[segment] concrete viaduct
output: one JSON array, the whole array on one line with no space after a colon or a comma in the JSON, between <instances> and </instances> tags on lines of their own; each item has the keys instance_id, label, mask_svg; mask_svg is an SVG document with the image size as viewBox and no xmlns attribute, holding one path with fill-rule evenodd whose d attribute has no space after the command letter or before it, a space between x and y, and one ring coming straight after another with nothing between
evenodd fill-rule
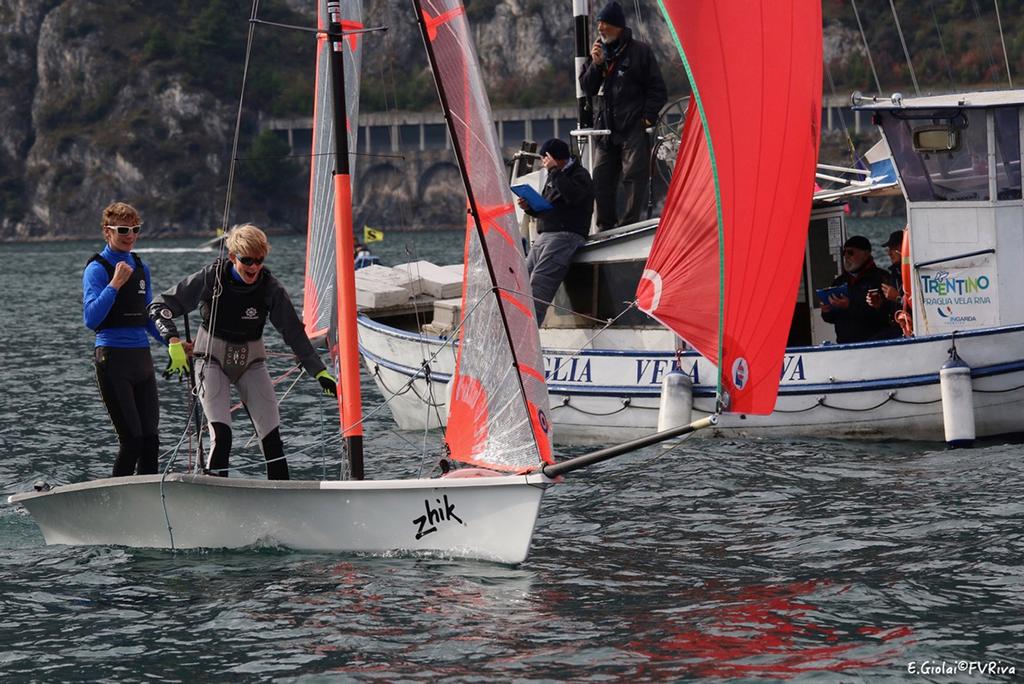
<instances>
[{"instance_id":1,"label":"concrete viaduct","mask_svg":"<svg viewBox=\"0 0 1024 684\"><path fill-rule=\"evenodd\" d=\"M451 227L464 225L465 208L460 179L442 114L433 112L364 112L360 114L353 180L355 221L357 226L428 226ZM569 138L569 132L576 127L576 108L572 105L526 109L501 109L493 111L498 140L508 160L524 140L535 140L538 144L551 137ZM306 156L311 152L312 118L261 119L260 129L274 131L288 142L293 156ZM822 130L841 130L844 126L855 134L870 127L870 117L862 112L852 112L848 98L825 97L822 116ZM677 122L685 112L683 105L671 111L671 118Z\"/></svg>"}]
</instances>

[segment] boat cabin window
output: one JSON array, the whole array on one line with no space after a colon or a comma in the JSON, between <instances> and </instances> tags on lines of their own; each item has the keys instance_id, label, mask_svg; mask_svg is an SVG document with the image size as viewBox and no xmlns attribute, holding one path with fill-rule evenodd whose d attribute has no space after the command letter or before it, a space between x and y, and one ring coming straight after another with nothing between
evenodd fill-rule
<instances>
[{"instance_id":1,"label":"boat cabin window","mask_svg":"<svg viewBox=\"0 0 1024 684\"><path fill-rule=\"evenodd\" d=\"M976 201L989 199L987 129L985 110L944 110L930 113L923 112L911 118L902 113L898 116L888 113L881 117L883 129L910 201Z\"/></svg>"},{"instance_id":2,"label":"boat cabin window","mask_svg":"<svg viewBox=\"0 0 1024 684\"><path fill-rule=\"evenodd\" d=\"M1003 107L995 110L994 116L995 126L997 200L1018 200L1022 198L1021 184L1019 108L1015 107Z\"/></svg>"},{"instance_id":3,"label":"boat cabin window","mask_svg":"<svg viewBox=\"0 0 1024 684\"><path fill-rule=\"evenodd\" d=\"M913 129L913 150L919 153L937 153L953 151L959 148L960 144L959 130L948 126L921 126Z\"/></svg>"}]
</instances>

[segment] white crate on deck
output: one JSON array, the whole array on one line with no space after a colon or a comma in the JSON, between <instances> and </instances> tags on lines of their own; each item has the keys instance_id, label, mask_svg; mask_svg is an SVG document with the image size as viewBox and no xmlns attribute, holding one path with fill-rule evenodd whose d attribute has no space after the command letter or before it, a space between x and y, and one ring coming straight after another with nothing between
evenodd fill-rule
<instances>
[{"instance_id":1,"label":"white crate on deck","mask_svg":"<svg viewBox=\"0 0 1024 684\"><path fill-rule=\"evenodd\" d=\"M461 284L464 274L464 264L452 264L438 267L455 275ZM460 292L461 295L461 289Z\"/></svg>"},{"instance_id":2,"label":"white crate on deck","mask_svg":"<svg viewBox=\"0 0 1024 684\"><path fill-rule=\"evenodd\" d=\"M461 316L461 297L434 300L434 310L432 322L422 326L422 332L433 335L447 337L458 326Z\"/></svg>"},{"instance_id":3,"label":"white crate on deck","mask_svg":"<svg viewBox=\"0 0 1024 684\"><path fill-rule=\"evenodd\" d=\"M358 307L375 309L401 305L406 303L413 294L412 278L404 271L376 264L355 271L356 299Z\"/></svg>"},{"instance_id":4,"label":"white crate on deck","mask_svg":"<svg viewBox=\"0 0 1024 684\"><path fill-rule=\"evenodd\" d=\"M396 265L394 269L407 273L410 277L413 294L426 294L439 299L445 299L460 296L462 287L462 268L459 264L457 273L449 267L442 267L423 260Z\"/></svg>"}]
</instances>

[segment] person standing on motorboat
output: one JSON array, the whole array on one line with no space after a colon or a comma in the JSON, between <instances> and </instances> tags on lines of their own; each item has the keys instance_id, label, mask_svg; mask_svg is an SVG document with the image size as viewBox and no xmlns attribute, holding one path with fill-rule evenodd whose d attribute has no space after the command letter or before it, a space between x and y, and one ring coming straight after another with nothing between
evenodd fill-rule
<instances>
[{"instance_id":1,"label":"person standing on motorboat","mask_svg":"<svg viewBox=\"0 0 1024 684\"><path fill-rule=\"evenodd\" d=\"M623 8L613 0L597 14L599 38L593 44L588 62L579 78L580 85L588 97L595 98L595 129L609 129L611 135L596 138L593 176L596 192L598 230L605 230L637 222L646 203L649 186L650 143L647 130L656 123L661 109L667 103L667 90L657 61L649 45L634 38L631 29L627 28ZM620 218L617 209L617 193L620 176L625 190L625 208Z\"/></svg>"},{"instance_id":2,"label":"person standing on motorboat","mask_svg":"<svg viewBox=\"0 0 1024 684\"><path fill-rule=\"evenodd\" d=\"M157 473L159 448L159 408L156 378L147 333L163 343L160 333L145 314L152 299L151 275L148 266L132 251L138 240L142 223L137 209L124 202L113 202L103 210L101 228L106 244L103 250L89 258L83 274L83 318L85 325L96 333L94 355L96 378L101 397L118 437L119 447L112 473L114 477Z\"/></svg>"},{"instance_id":3,"label":"person standing on motorboat","mask_svg":"<svg viewBox=\"0 0 1024 684\"><path fill-rule=\"evenodd\" d=\"M538 325L544 320L548 307L565 277L574 254L584 243L589 230L594 206L594 187L590 175L578 160L571 156L568 144L556 137L545 142L539 150L542 165L547 171L547 179L541 195L553 206L545 211L535 212L524 198L517 202L526 214L536 217L538 237L531 246L527 260Z\"/></svg>"},{"instance_id":4,"label":"person standing on motorboat","mask_svg":"<svg viewBox=\"0 0 1024 684\"><path fill-rule=\"evenodd\" d=\"M832 283L833 287L845 284L848 290L847 296L830 296L828 302L821 307L823 320L834 325L838 344L890 338L894 336L891 328L889 311L884 308L875 309L868 302L869 295L880 294L883 283L888 282L889 274L874 263L870 241L864 236L856 235L847 239L842 250L843 271Z\"/></svg>"},{"instance_id":5,"label":"person standing on motorboat","mask_svg":"<svg viewBox=\"0 0 1024 684\"><path fill-rule=\"evenodd\" d=\"M199 388L199 397L209 424L212 444L207 469L213 474L227 476L231 440L230 384L236 386L260 440L267 467L268 480L290 479L279 428L280 419L276 396L266 364L263 331L268 318L294 352L305 370L318 381L326 394L336 396L337 386L306 335L303 326L285 289L263 264L270 249L266 234L254 225L246 224L232 229L226 238L227 259L218 259L202 270L189 276L157 297L149 308L149 314L163 338L173 346L181 341L173 319L199 308L203 319L194 344L195 367ZM187 360L172 355L171 372L187 371Z\"/></svg>"},{"instance_id":6,"label":"person standing on motorboat","mask_svg":"<svg viewBox=\"0 0 1024 684\"><path fill-rule=\"evenodd\" d=\"M875 309L885 309L890 317L890 326L893 330L893 337L903 336L904 331L898 320L897 314L904 309L904 297L902 279L902 254L903 230L891 232L885 245L891 264L888 270L889 274L888 280L882 283L880 291L869 291L867 301L870 306Z\"/></svg>"}]
</instances>

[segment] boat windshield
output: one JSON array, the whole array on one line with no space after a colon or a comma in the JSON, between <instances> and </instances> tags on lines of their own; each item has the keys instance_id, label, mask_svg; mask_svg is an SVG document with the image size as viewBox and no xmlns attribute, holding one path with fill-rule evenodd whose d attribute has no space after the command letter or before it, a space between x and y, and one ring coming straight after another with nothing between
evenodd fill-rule
<instances>
[{"instance_id":1,"label":"boat windshield","mask_svg":"<svg viewBox=\"0 0 1024 684\"><path fill-rule=\"evenodd\" d=\"M996 173L997 195L997 200L1017 200L1022 199L1020 155L1020 116L1018 107L1003 107L995 110Z\"/></svg>"},{"instance_id":2,"label":"boat windshield","mask_svg":"<svg viewBox=\"0 0 1024 684\"><path fill-rule=\"evenodd\" d=\"M882 126L909 199L916 202L941 201L988 201L990 197L989 156L986 109L946 110L916 113L912 118L903 115L886 114L882 116ZM1019 115L1017 106L994 109L995 168L997 200L1021 199Z\"/></svg>"}]
</instances>

